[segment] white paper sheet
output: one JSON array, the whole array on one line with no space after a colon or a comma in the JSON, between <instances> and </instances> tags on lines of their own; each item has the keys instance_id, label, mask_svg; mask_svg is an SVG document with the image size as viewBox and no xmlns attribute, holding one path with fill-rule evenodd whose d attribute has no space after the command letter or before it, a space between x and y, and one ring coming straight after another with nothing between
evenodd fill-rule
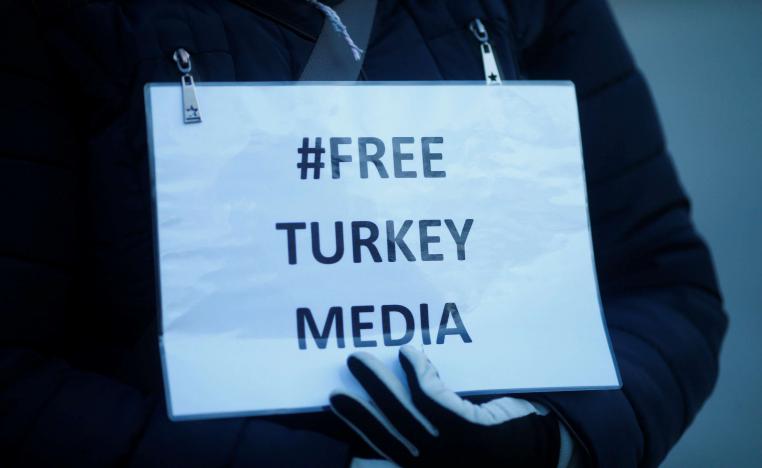
<instances>
[{"instance_id":1,"label":"white paper sheet","mask_svg":"<svg viewBox=\"0 0 762 468\"><path fill-rule=\"evenodd\" d=\"M467 84L311 85L212 84L197 86L203 123L182 124L180 85L148 85L146 95L154 187L163 360L170 415L177 419L309 410L325 406L332 388L358 389L345 367L346 356L358 350L374 353L400 373L396 345L384 345L382 306L399 305L409 310L414 323L408 345L422 346L450 388L465 393L617 388L620 384L600 308L590 234L575 93L571 83L518 83L491 87ZM344 347L339 347L337 323L333 321L323 349L318 347L304 313L304 349L299 347L297 309L306 307L321 333L331 307L341 307ZM359 246L360 262L354 260L352 223L363 221L378 227L377 262L368 246ZM343 256L334 263L319 263L313 254L311 225L317 222L321 253L328 258L336 252L335 222L342 222ZM312 148L318 136L324 149L318 179L314 167L299 168L304 137ZM372 156L378 149L367 137L383 141L384 155L379 159L389 177L382 178L374 162L367 162L367 178L361 177L360 148ZM387 310L391 343L399 343L408 329L403 312ZM396 259L390 262L387 220L397 234L408 219L409 228L402 239L414 261L393 241ZM304 223L305 229L293 229L296 263L289 264L288 229L276 229L277 223ZM331 138L351 139L335 147L352 161L338 161L338 178L333 177ZM428 305L429 345L421 328L421 304ZM446 303L450 305L442 344L436 343ZM355 234L364 239L373 233L362 223ZM315 154L307 154L307 166L315 164ZM400 154L395 172L394 146ZM472 219L467 237L462 229ZM425 172L424 152L431 171Z\"/></svg>"}]
</instances>

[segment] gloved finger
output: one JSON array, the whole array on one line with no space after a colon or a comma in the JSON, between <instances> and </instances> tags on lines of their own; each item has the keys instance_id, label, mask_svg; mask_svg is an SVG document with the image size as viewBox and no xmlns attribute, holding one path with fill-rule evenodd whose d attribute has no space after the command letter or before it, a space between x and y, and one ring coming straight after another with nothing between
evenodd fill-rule
<instances>
[{"instance_id":1,"label":"gloved finger","mask_svg":"<svg viewBox=\"0 0 762 468\"><path fill-rule=\"evenodd\" d=\"M536 406L526 400L509 397L504 397L493 400L481 405L477 405L462 398L445 386L433 365L423 353L412 347L407 346L400 349L400 361L408 379L413 400L423 413L437 424L447 424L442 419L449 415L480 425L494 425L533 414L544 414Z\"/></svg>"},{"instance_id":2,"label":"gloved finger","mask_svg":"<svg viewBox=\"0 0 762 468\"><path fill-rule=\"evenodd\" d=\"M335 391L330 396L329 400L332 411L366 442L371 447L381 456L402 466L411 466L414 459L419 454L418 449L403 437L389 422L377 408L362 399L340 391Z\"/></svg>"},{"instance_id":3,"label":"gloved finger","mask_svg":"<svg viewBox=\"0 0 762 468\"><path fill-rule=\"evenodd\" d=\"M352 374L370 396L375 404L398 431L416 447L424 447L431 442L432 438L438 436L438 431L423 415L415 406L408 390L402 382L379 360L369 353L358 352L351 355L348 359L348 366Z\"/></svg>"},{"instance_id":4,"label":"gloved finger","mask_svg":"<svg viewBox=\"0 0 762 468\"><path fill-rule=\"evenodd\" d=\"M471 421L479 424L488 425L500 424L504 422L535 414L540 415L548 414L548 410L527 400L510 397L500 397L478 406L480 411L473 415L479 419Z\"/></svg>"},{"instance_id":5,"label":"gloved finger","mask_svg":"<svg viewBox=\"0 0 762 468\"><path fill-rule=\"evenodd\" d=\"M478 406L462 398L445 386L434 366L422 352L410 346L404 346L400 348L399 359L407 378L412 398L417 408L437 427L447 427L464 419L471 421L480 419L477 414L480 410Z\"/></svg>"}]
</instances>

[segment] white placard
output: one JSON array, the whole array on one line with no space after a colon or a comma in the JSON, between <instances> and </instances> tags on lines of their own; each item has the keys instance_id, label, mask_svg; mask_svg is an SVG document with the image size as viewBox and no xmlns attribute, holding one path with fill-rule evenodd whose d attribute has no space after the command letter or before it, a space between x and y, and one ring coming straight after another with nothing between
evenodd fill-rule
<instances>
[{"instance_id":1,"label":"white placard","mask_svg":"<svg viewBox=\"0 0 762 468\"><path fill-rule=\"evenodd\" d=\"M344 364L352 351L372 352L401 374L396 354L401 343L422 347L452 390L464 393L618 388L620 383L600 308L591 243L575 91L569 82L488 86L468 84L306 85L278 84L210 84L197 87L203 123L182 124L180 85L147 85L146 96L154 186L163 363L170 414L175 419L301 411L324 407L333 388L358 390Z\"/></svg>"}]
</instances>

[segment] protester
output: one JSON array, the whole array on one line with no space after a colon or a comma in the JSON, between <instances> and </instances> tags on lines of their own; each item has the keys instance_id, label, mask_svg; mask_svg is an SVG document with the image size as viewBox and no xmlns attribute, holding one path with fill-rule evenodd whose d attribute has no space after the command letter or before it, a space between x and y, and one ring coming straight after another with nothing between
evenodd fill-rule
<instances>
[{"instance_id":1,"label":"protester","mask_svg":"<svg viewBox=\"0 0 762 468\"><path fill-rule=\"evenodd\" d=\"M2 7L0 70L2 122L0 174L2 226L0 238L0 466L223 466L345 466L357 458L379 456L369 447L388 447L381 432L360 438L332 413L184 422L168 421L158 356L156 294L143 87L147 82L180 82L173 55L182 48L191 55L196 82L289 81L298 79L326 19L340 23L326 8L341 2L289 0L54 1L10 2ZM662 461L710 394L717 376L718 356L726 321L708 250L691 225L688 200L677 179L646 83L633 61L604 0L456 0L439 2L380 0L359 79L374 81L485 80L479 40L469 26L478 17L488 33L503 80L573 80L578 97L596 264L605 315L623 383L622 390L536 394L515 401L532 423L513 425L508 433L526 444L491 436L475 447L457 436L467 422L440 423L438 447L453 451L455 460L483 463L508 460L522 466L569 464L610 467L653 466ZM402 352L409 376L423 388L440 388L424 358ZM426 458L386 455L400 463L447 463L442 453L420 451ZM349 362L355 374L372 379L373 361L361 356ZM359 56L348 30L348 53ZM466 405L448 393L448 404ZM333 402L342 414L341 399Z\"/></svg>"}]
</instances>

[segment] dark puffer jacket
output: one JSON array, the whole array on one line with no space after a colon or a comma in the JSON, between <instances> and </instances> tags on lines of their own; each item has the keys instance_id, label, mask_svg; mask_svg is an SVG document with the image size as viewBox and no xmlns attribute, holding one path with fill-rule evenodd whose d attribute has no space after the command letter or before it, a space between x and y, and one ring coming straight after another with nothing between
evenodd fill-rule
<instances>
[{"instance_id":1,"label":"dark puffer jacket","mask_svg":"<svg viewBox=\"0 0 762 468\"><path fill-rule=\"evenodd\" d=\"M301 0L36 0L13 0L0 6L0 220L0 465L112 465L221 466L231 464L298 466L341 466L358 446L330 414L175 423L167 421L158 360L149 190L142 92L144 83L180 80L171 55L180 46L191 52L197 81L268 81L297 79L323 23L321 14ZM506 79L573 79L578 91L596 259L606 317L625 387L620 391L547 394L545 399L568 424L597 465L609 467L654 466L681 435L711 391L717 375L717 359L726 321L707 248L692 228L688 203L668 156L651 97L603 0L381 0L362 74L366 80L481 80L483 72L477 44L467 25L478 16L487 26Z\"/></svg>"}]
</instances>

